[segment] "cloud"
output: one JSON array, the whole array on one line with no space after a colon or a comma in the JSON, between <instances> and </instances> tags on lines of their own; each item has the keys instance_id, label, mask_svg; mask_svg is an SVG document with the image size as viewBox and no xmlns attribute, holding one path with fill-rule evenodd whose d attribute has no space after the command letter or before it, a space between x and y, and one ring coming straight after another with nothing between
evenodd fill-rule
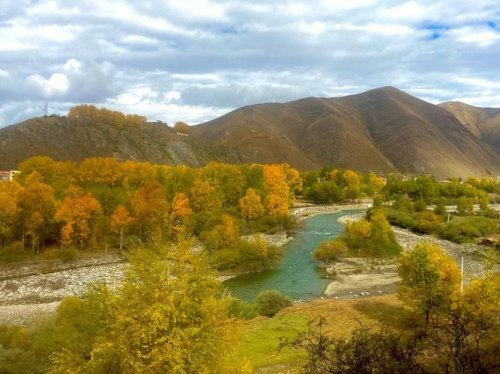
<instances>
[{"instance_id":1,"label":"cloud","mask_svg":"<svg viewBox=\"0 0 500 374\"><path fill-rule=\"evenodd\" d=\"M6 0L0 13L0 127L38 113L46 100L52 111L63 114L73 104L90 103L148 116L152 120L160 119L170 123L180 120L195 123L209 120L234 108L259 102L295 100L305 96L335 96L356 93L379 86L393 85L432 102L462 99L472 104L490 106L498 102L500 75L497 64L500 59L500 7L497 0L477 0L473 2L449 0L412 0L403 2L395 0L354 0L347 2L332 0L255 0L251 2L239 0L153 0L145 2L126 0L100 1Z\"/></svg>"}]
</instances>

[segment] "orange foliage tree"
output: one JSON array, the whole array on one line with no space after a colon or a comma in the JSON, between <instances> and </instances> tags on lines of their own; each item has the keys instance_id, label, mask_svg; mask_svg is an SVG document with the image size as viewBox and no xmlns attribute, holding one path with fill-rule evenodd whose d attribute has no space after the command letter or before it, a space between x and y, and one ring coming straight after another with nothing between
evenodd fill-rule
<instances>
[{"instance_id":1,"label":"orange foliage tree","mask_svg":"<svg viewBox=\"0 0 500 374\"><path fill-rule=\"evenodd\" d=\"M65 197L55 215L56 221L64 224L61 230L61 239L63 245L68 245L75 244L84 247L88 245L93 233L94 225L99 217L102 213L102 208L100 203L90 193L86 193L80 196Z\"/></svg>"},{"instance_id":2,"label":"orange foliage tree","mask_svg":"<svg viewBox=\"0 0 500 374\"><path fill-rule=\"evenodd\" d=\"M120 239L119 246L120 252L123 248L124 231L128 229L128 228L135 220L130 216L129 212L126 207L122 205L118 205L113 213L111 217L111 227L114 233L119 234Z\"/></svg>"}]
</instances>

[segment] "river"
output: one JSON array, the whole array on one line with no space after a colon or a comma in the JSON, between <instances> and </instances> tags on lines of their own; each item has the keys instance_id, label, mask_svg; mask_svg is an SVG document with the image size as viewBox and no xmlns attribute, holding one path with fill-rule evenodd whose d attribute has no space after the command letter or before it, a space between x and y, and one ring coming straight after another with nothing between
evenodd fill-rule
<instances>
[{"instance_id":1,"label":"river","mask_svg":"<svg viewBox=\"0 0 500 374\"><path fill-rule=\"evenodd\" d=\"M337 221L340 216L359 213L361 210L343 211L332 214L315 216L304 221L304 227L296 233L295 238L284 247L284 258L276 268L264 272L241 275L228 280L223 283L235 297L251 302L262 290L277 290L293 299L308 300L322 295L330 280L322 278L322 272L318 270L317 264L312 258L312 253L322 241L327 240L339 235L343 229L343 225Z\"/></svg>"}]
</instances>

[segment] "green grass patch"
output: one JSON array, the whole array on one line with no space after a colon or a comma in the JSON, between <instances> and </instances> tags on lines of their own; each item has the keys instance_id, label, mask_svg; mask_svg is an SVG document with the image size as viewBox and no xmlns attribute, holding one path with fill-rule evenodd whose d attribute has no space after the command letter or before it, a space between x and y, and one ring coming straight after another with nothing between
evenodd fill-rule
<instances>
[{"instance_id":1,"label":"green grass patch","mask_svg":"<svg viewBox=\"0 0 500 374\"><path fill-rule=\"evenodd\" d=\"M306 356L303 352L290 348L278 349L280 345L281 339L286 338L294 339L301 332L305 332L307 329L308 318L301 314L287 314L278 314L275 318L258 317L245 323L243 329L243 338L238 353L238 357L243 360L244 356L248 358L256 369L266 367L275 367L281 370L285 369L297 369L301 367L302 361ZM272 371L265 371L271 373Z\"/></svg>"}]
</instances>

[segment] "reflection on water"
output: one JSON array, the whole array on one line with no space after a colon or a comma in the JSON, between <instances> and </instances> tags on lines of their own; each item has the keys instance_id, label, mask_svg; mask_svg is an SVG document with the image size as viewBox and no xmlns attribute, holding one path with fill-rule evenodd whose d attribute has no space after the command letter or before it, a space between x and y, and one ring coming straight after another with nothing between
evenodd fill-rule
<instances>
[{"instance_id":1,"label":"reflection on water","mask_svg":"<svg viewBox=\"0 0 500 374\"><path fill-rule=\"evenodd\" d=\"M233 295L247 301L253 301L260 291L274 289L295 299L310 299L321 295L329 281L321 278L321 273L311 255L315 248L324 240L330 239L340 234L343 226L337 220L339 216L361 212L358 210L341 212L329 215L322 215L313 217L307 220L303 228L296 234L295 239L285 246L285 256L283 260L275 269L259 273L247 274L230 279L224 282Z\"/></svg>"}]
</instances>

